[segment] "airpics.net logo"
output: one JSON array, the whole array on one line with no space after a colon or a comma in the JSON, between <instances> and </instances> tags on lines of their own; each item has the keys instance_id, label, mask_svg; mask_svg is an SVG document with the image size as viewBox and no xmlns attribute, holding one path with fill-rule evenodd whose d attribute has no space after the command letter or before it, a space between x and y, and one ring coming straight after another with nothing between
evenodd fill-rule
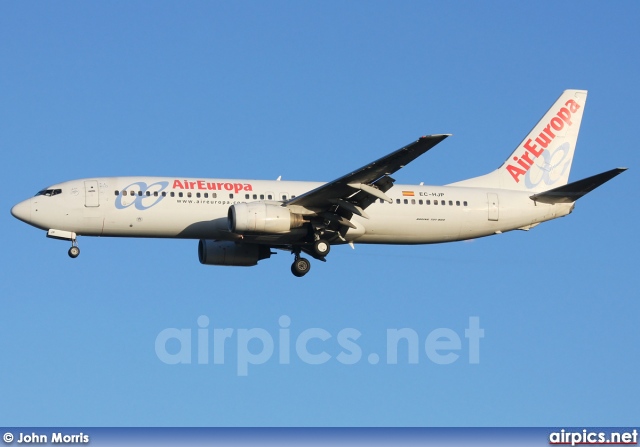
<instances>
[{"instance_id":1,"label":"airpics.net logo","mask_svg":"<svg viewBox=\"0 0 640 447\"><path fill-rule=\"evenodd\" d=\"M287 365L298 362L310 365L322 365L333 362L344 365L368 364L375 365L382 362L388 365L429 363L439 365L447 365L464 361L474 365L480 363L480 341L485 337L485 331L480 325L480 318L476 316L469 317L467 326L456 330L442 327L434 329L427 333L410 328L386 328L385 345L382 350L371 350L366 354L362 344L363 333L355 328L345 328L332 332L322 328L292 329L292 319L286 315L279 316L277 329L269 331L263 328L216 328L205 314L196 319L196 328L167 328L158 333L155 340L155 352L159 360L168 365L224 365L235 364L237 376L247 376L250 370L260 365L271 364Z\"/></svg>"}]
</instances>

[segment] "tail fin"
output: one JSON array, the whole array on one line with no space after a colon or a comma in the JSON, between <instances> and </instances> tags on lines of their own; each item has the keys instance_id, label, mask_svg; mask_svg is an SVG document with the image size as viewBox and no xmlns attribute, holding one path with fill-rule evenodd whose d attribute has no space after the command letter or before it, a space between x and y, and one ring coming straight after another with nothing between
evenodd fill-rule
<instances>
[{"instance_id":1,"label":"tail fin","mask_svg":"<svg viewBox=\"0 0 640 447\"><path fill-rule=\"evenodd\" d=\"M456 186L482 187L539 192L567 184L571 167L587 95L587 91L579 90L566 90L553 105L503 164L500 168L486 175L450 184Z\"/></svg>"}]
</instances>

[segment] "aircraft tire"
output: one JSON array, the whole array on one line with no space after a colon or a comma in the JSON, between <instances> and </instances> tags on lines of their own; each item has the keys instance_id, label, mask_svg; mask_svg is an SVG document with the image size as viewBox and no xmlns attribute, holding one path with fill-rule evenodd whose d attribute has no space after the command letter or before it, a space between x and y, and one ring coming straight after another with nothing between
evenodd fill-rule
<instances>
[{"instance_id":1,"label":"aircraft tire","mask_svg":"<svg viewBox=\"0 0 640 447\"><path fill-rule=\"evenodd\" d=\"M305 275L309 272L311 265L307 259L301 257L296 259L292 265L291 268L292 273L297 277L301 277Z\"/></svg>"},{"instance_id":2,"label":"aircraft tire","mask_svg":"<svg viewBox=\"0 0 640 447\"><path fill-rule=\"evenodd\" d=\"M69 257L73 258L77 258L78 257L80 253L80 249L76 246L72 246L69 250L68 253Z\"/></svg>"},{"instance_id":3,"label":"aircraft tire","mask_svg":"<svg viewBox=\"0 0 640 447\"><path fill-rule=\"evenodd\" d=\"M326 241L322 239L318 239L314 244L314 250L317 255L321 257L325 257L330 251L330 244Z\"/></svg>"}]
</instances>

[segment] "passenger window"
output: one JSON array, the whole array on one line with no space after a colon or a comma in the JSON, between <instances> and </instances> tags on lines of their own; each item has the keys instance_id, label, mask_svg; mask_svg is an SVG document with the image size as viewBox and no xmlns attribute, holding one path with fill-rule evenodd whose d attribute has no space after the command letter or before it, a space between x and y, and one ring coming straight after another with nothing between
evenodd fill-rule
<instances>
[{"instance_id":1,"label":"passenger window","mask_svg":"<svg viewBox=\"0 0 640 447\"><path fill-rule=\"evenodd\" d=\"M446 201L444 200L442 200L441 203L441 205L446 205Z\"/></svg>"},{"instance_id":2,"label":"passenger window","mask_svg":"<svg viewBox=\"0 0 640 447\"><path fill-rule=\"evenodd\" d=\"M422 205L423 204L423 200L421 198L419 201L419 205Z\"/></svg>"},{"instance_id":3,"label":"passenger window","mask_svg":"<svg viewBox=\"0 0 640 447\"><path fill-rule=\"evenodd\" d=\"M230 199L233 199L234 195L233 193L230 193L229 196Z\"/></svg>"},{"instance_id":4,"label":"passenger window","mask_svg":"<svg viewBox=\"0 0 640 447\"><path fill-rule=\"evenodd\" d=\"M249 194L245 194L245 199L250 199L250 195Z\"/></svg>"},{"instance_id":5,"label":"passenger window","mask_svg":"<svg viewBox=\"0 0 640 447\"><path fill-rule=\"evenodd\" d=\"M450 207L451 206L453 205L453 201L450 200L449 203Z\"/></svg>"},{"instance_id":6,"label":"passenger window","mask_svg":"<svg viewBox=\"0 0 640 447\"><path fill-rule=\"evenodd\" d=\"M217 197L217 193L212 193L211 197L214 198L216 198Z\"/></svg>"},{"instance_id":7,"label":"passenger window","mask_svg":"<svg viewBox=\"0 0 640 447\"><path fill-rule=\"evenodd\" d=\"M171 191L173 192L170 192L170 196L173 197L175 197L175 192Z\"/></svg>"},{"instance_id":8,"label":"passenger window","mask_svg":"<svg viewBox=\"0 0 640 447\"><path fill-rule=\"evenodd\" d=\"M196 198L200 198L201 197L201 193L197 192L199 193L196 193Z\"/></svg>"},{"instance_id":9,"label":"passenger window","mask_svg":"<svg viewBox=\"0 0 640 447\"><path fill-rule=\"evenodd\" d=\"M385 202L384 199L379 199L379 201L381 204Z\"/></svg>"},{"instance_id":10,"label":"passenger window","mask_svg":"<svg viewBox=\"0 0 640 447\"><path fill-rule=\"evenodd\" d=\"M438 205L438 200L434 200L434 205Z\"/></svg>"},{"instance_id":11,"label":"passenger window","mask_svg":"<svg viewBox=\"0 0 640 447\"><path fill-rule=\"evenodd\" d=\"M264 194L261 194L260 196L260 200L264 200L265 197Z\"/></svg>"},{"instance_id":12,"label":"passenger window","mask_svg":"<svg viewBox=\"0 0 640 447\"><path fill-rule=\"evenodd\" d=\"M464 201L463 204L466 208L467 205L467 201Z\"/></svg>"},{"instance_id":13,"label":"passenger window","mask_svg":"<svg viewBox=\"0 0 640 447\"><path fill-rule=\"evenodd\" d=\"M287 196L286 195L282 195L282 200L285 201L287 200Z\"/></svg>"},{"instance_id":14,"label":"passenger window","mask_svg":"<svg viewBox=\"0 0 640 447\"><path fill-rule=\"evenodd\" d=\"M416 202L415 199L411 199L411 204L414 204L415 206Z\"/></svg>"},{"instance_id":15,"label":"passenger window","mask_svg":"<svg viewBox=\"0 0 640 447\"><path fill-rule=\"evenodd\" d=\"M204 198L208 198L208 193L204 193Z\"/></svg>"},{"instance_id":16,"label":"passenger window","mask_svg":"<svg viewBox=\"0 0 640 447\"><path fill-rule=\"evenodd\" d=\"M114 191L116 196L120 195L119 194L119 191L117 190Z\"/></svg>"},{"instance_id":17,"label":"passenger window","mask_svg":"<svg viewBox=\"0 0 640 447\"><path fill-rule=\"evenodd\" d=\"M142 196L143 194L144 193L140 190L139 192L138 190L138 196Z\"/></svg>"},{"instance_id":18,"label":"passenger window","mask_svg":"<svg viewBox=\"0 0 640 447\"><path fill-rule=\"evenodd\" d=\"M257 200L258 197L257 194L253 194L253 199L256 200Z\"/></svg>"},{"instance_id":19,"label":"passenger window","mask_svg":"<svg viewBox=\"0 0 640 447\"><path fill-rule=\"evenodd\" d=\"M163 191L161 195L163 196L161 197L166 197L166 192Z\"/></svg>"},{"instance_id":20,"label":"passenger window","mask_svg":"<svg viewBox=\"0 0 640 447\"><path fill-rule=\"evenodd\" d=\"M190 192L188 192L187 195L188 198L191 198L192 197L192 193Z\"/></svg>"},{"instance_id":21,"label":"passenger window","mask_svg":"<svg viewBox=\"0 0 640 447\"><path fill-rule=\"evenodd\" d=\"M183 196L183 192L179 192L178 195L181 199Z\"/></svg>"},{"instance_id":22,"label":"passenger window","mask_svg":"<svg viewBox=\"0 0 640 447\"><path fill-rule=\"evenodd\" d=\"M146 195L147 197L151 196L151 192L150 191L146 191Z\"/></svg>"},{"instance_id":23,"label":"passenger window","mask_svg":"<svg viewBox=\"0 0 640 447\"><path fill-rule=\"evenodd\" d=\"M396 203L399 204L401 203L401 200L400 199L396 199Z\"/></svg>"},{"instance_id":24,"label":"passenger window","mask_svg":"<svg viewBox=\"0 0 640 447\"><path fill-rule=\"evenodd\" d=\"M425 204L426 202L426 205L430 205L431 203L431 201L430 200L426 200Z\"/></svg>"},{"instance_id":25,"label":"passenger window","mask_svg":"<svg viewBox=\"0 0 640 447\"><path fill-rule=\"evenodd\" d=\"M408 204L408 199L404 199L404 204Z\"/></svg>"},{"instance_id":26,"label":"passenger window","mask_svg":"<svg viewBox=\"0 0 640 447\"><path fill-rule=\"evenodd\" d=\"M460 206L460 201L456 201L456 206Z\"/></svg>"},{"instance_id":27,"label":"passenger window","mask_svg":"<svg viewBox=\"0 0 640 447\"><path fill-rule=\"evenodd\" d=\"M268 200L272 200L273 197L270 193L267 197Z\"/></svg>"}]
</instances>

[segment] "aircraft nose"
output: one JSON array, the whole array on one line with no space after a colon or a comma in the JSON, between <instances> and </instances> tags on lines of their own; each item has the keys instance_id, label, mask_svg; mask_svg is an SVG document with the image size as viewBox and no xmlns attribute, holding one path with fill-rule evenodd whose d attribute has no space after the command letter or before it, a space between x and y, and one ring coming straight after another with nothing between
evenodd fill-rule
<instances>
[{"instance_id":1,"label":"aircraft nose","mask_svg":"<svg viewBox=\"0 0 640 447\"><path fill-rule=\"evenodd\" d=\"M30 200L26 200L19 203L14 206L11 210L11 214L16 218L24 222L28 223L31 219L31 204Z\"/></svg>"}]
</instances>

